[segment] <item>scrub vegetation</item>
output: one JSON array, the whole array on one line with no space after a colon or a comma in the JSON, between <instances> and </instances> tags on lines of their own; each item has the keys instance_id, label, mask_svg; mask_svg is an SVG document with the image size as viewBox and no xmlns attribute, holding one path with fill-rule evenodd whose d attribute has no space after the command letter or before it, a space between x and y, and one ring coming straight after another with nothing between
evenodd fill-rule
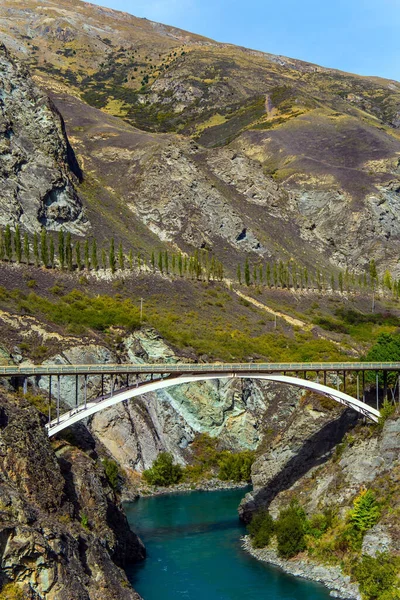
<instances>
[{"instance_id":1,"label":"scrub vegetation","mask_svg":"<svg viewBox=\"0 0 400 600\"><path fill-rule=\"evenodd\" d=\"M353 500L353 506L345 516L340 516L338 507L333 506L327 507L321 512L308 517L304 509L296 498L292 498L289 504L282 508L275 521L267 509L263 509L255 513L248 527L252 543L255 548L271 547L275 549L280 557L288 559L307 551L308 555L319 562L334 565L340 565L351 578L359 583L363 600L394 600L400 597L399 577L400 557L387 553L379 553L374 557L362 553L362 544L365 533L378 523L384 511L390 510L390 500L378 498L375 490L363 488Z\"/></svg>"},{"instance_id":2,"label":"scrub vegetation","mask_svg":"<svg viewBox=\"0 0 400 600\"><path fill-rule=\"evenodd\" d=\"M146 483L155 486L168 486L184 482L195 484L203 480L217 477L223 481L229 481L237 483L250 481L251 475L251 466L255 457L253 452L249 451L233 452L218 448L218 439L204 433L198 435L191 445L191 458L189 464L184 467L174 463L172 454L165 452L160 453L151 467L143 472L143 477Z\"/></svg>"}]
</instances>

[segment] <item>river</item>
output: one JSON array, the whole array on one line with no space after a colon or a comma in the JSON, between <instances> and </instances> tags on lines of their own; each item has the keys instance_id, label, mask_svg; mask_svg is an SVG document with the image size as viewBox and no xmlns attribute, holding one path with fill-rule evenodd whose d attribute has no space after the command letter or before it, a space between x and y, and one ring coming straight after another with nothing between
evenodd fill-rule
<instances>
[{"instance_id":1,"label":"river","mask_svg":"<svg viewBox=\"0 0 400 600\"><path fill-rule=\"evenodd\" d=\"M208 492L196 492L141 498L137 501L124 505L131 528L141 536L146 546L148 554L147 559L129 570L127 575L135 589L146 600L326 600L330 598L328 590L323 586L285 574L282 570L258 561L242 550L240 539L246 530L237 517L237 507L244 494L243 489Z\"/></svg>"}]
</instances>

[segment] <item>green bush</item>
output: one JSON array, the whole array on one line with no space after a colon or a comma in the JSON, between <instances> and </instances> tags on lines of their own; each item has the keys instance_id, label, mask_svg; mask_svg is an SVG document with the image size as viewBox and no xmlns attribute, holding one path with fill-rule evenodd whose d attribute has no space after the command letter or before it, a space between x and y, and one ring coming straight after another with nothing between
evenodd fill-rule
<instances>
[{"instance_id":1,"label":"green bush","mask_svg":"<svg viewBox=\"0 0 400 600\"><path fill-rule=\"evenodd\" d=\"M395 600L400 598L399 579L399 571L400 565L399 558L392 556L387 553L381 553L374 557L364 555L361 561L357 564L353 570L353 574L359 583L361 593L364 600Z\"/></svg>"},{"instance_id":2,"label":"green bush","mask_svg":"<svg viewBox=\"0 0 400 600\"><path fill-rule=\"evenodd\" d=\"M151 468L143 472L143 476L146 482L151 485L166 486L179 483L182 479L183 473L181 466L173 463L173 458L171 454L166 452L163 452L158 455Z\"/></svg>"},{"instance_id":3,"label":"green bush","mask_svg":"<svg viewBox=\"0 0 400 600\"><path fill-rule=\"evenodd\" d=\"M380 415L378 423L379 427L382 428L387 419L391 417L395 412L396 408L395 405L386 399L385 399L382 406L380 410Z\"/></svg>"},{"instance_id":4,"label":"green bush","mask_svg":"<svg viewBox=\"0 0 400 600\"><path fill-rule=\"evenodd\" d=\"M277 538L278 555L284 558L289 558L305 550L306 546L305 536L307 523L306 515L303 509L294 499L287 508L281 510L277 521L275 524L275 529Z\"/></svg>"},{"instance_id":5,"label":"green bush","mask_svg":"<svg viewBox=\"0 0 400 600\"><path fill-rule=\"evenodd\" d=\"M353 502L353 507L348 516L347 523L337 540L337 547L343 550L349 549L357 551L361 550L363 537L365 532L378 522L381 512L380 507L372 491L363 489Z\"/></svg>"},{"instance_id":6,"label":"green bush","mask_svg":"<svg viewBox=\"0 0 400 600\"><path fill-rule=\"evenodd\" d=\"M254 515L248 527L248 529L254 548L261 548L269 545L271 537L274 532L274 521L268 510L261 510Z\"/></svg>"},{"instance_id":7,"label":"green bush","mask_svg":"<svg viewBox=\"0 0 400 600\"><path fill-rule=\"evenodd\" d=\"M217 448L218 444L218 438L213 438L207 433L202 433L195 438L191 445L191 449L193 453L194 462L201 464L203 468L210 468L218 466L218 461L220 457L220 453Z\"/></svg>"},{"instance_id":8,"label":"green bush","mask_svg":"<svg viewBox=\"0 0 400 600\"><path fill-rule=\"evenodd\" d=\"M326 508L323 512L314 515L306 522L305 527L306 533L316 539L321 538L333 525L336 515L335 511L331 508Z\"/></svg>"},{"instance_id":9,"label":"green bush","mask_svg":"<svg viewBox=\"0 0 400 600\"><path fill-rule=\"evenodd\" d=\"M22 591L16 584L10 583L11 584L7 584L1 589L0 594L0 600L22 600L24 599L24 595Z\"/></svg>"},{"instance_id":10,"label":"green bush","mask_svg":"<svg viewBox=\"0 0 400 600\"><path fill-rule=\"evenodd\" d=\"M89 529L89 524L88 515L87 517L86 513L82 513L81 516L81 524L83 528L88 529Z\"/></svg>"},{"instance_id":11,"label":"green bush","mask_svg":"<svg viewBox=\"0 0 400 600\"><path fill-rule=\"evenodd\" d=\"M244 452L232 453L224 452L219 464L219 471L218 475L219 479L226 481L228 480L236 482L247 481L251 481L251 467L254 460L254 453L250 451L242 451Z\"/></svg>"},{"instance_id":12,"label":"green bush","mask_svg":"<svg viewBox=\"0 0 400 600\"><path fill-rule=\"evenodd\" d=\"M119 469L117 463L114 461L107 458L103 460L103 464L106 476L111 488L116 492L119 488Z\"/></svg>"},{"instance_id":13,"label":"green bush","mask_svg":"<svg viewBox=\"0 0 400 600\"><path fill-rule=\"evenodd\" d=\"M353 508L349 515L349 522L353 528L363 533L375 525L379 519L381 512L380 507L372 491L370 490L362 490L353 503Z\"/></svg>"}]
</instances>

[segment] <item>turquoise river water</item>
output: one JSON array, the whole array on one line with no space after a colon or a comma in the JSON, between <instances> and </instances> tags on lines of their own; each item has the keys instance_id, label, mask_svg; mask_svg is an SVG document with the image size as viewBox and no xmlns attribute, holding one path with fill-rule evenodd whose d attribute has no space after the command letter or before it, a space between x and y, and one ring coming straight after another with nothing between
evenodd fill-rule
<instances>
[{"instance_id":1,"label":"turquoise river water","mask_svg":"<svg viewBox=\"0 0 400 600\"><path fill-rule=\"evenodd\" d=\"M132 529L142 537L147 549L147 559L128 571L128 576L133 586L145 600L329 600L329 592L325 587L286 574L277 568L258 561L242 550L240 539L246 532L237 515L237 507L244 494L244 489L209 492L195 492L143 498L124 506Z\"/></svg>"}]
</instances>

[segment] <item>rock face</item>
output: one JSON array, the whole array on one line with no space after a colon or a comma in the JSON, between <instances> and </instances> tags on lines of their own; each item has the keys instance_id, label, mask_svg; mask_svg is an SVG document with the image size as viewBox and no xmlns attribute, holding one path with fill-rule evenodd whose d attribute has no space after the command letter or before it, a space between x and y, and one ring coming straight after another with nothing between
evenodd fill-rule
<instances>
[{"instance_id":1,"label":"rock face","mask_svg":"<svg viewBox=\"0 0 400 600\"><path fill-rule=\"evenodd\" d=\"M309 515L320 512L327 507L334 507L343 518L352 506L353 500L364 488L373 490L375 496L388 504L387 508L383 507L380 521L364 535L362 553L374 556L380 552L400 553L400 527L395 513L399 504L400 452L400 419L388 420L381 430L369 430L359 424L333 453L332 448L344 435L355 420L345 412L339 418L328 420L321 415L313 419L303 419L297 414L289 428L274 440L266 452L262 453L253 466L254 492L248 494L240 510L243 519L249 520L253 511L268 506L273 516L277 516L278 512L293 496L297 497ZM308 439L300 443L301 435L309 435Z\"/></svg>"},{"instance_id":2,"label":"rock face","mask_svg":"<svg viewBox=\"0 0 400 600\"><path fill-rule=\"evenodd\" d=\"M311 403L303 404L292 414L283 430L258 457L252 468L252 480L254 487L253 491L246 496L242 503L239 511L241 516L246 522L250 521L253 512L264 506L270 507L272 514L276 515L279 505L279 496L281 492L291 489L303 477L313 469L325 463L331 455L335 447L342 439L348 429L353 426L357 419L356 413L349 411L342 412L339 408L331 407L327 410L322 407L317 397L311 396Z\"/></svg>"},{"instance_id":3,"label":"rock face","mask_svg":"<svg viewBox=\"0 0 400 600\"><path fill-rule=\"evenodd\" d=\"M24 598L56 600L103 600L107 598L139 600L139 596L131 589L123 571L117 566L143 559L145 552L140 540L132 533L108 483L102 465L89 442L85 451L61 441L53 451L34 408L16 396L8 396L1 392L0 428L0 537L1 585L12 581L23 591Z\"/></svg>"},{"instance_id":4,"label":"rock face","mask_svg":"<svg viewBox=\"0 0 400 600\"><path fill-rule=\"evenodd\" d=\"M77 234L88 226L80 200L74 188L74 183L81 179L82 175L66 135L62 117L50 102L46 94L37 87L30 78L26 70L13 60L3 45L0 44L0 195L2 199L0 210L0 225L4 227L7 223L14 227L17 222L29 231L39 230L42 225L51 230L57 230L62 227Z\"/></svg>"}]
</instances>

